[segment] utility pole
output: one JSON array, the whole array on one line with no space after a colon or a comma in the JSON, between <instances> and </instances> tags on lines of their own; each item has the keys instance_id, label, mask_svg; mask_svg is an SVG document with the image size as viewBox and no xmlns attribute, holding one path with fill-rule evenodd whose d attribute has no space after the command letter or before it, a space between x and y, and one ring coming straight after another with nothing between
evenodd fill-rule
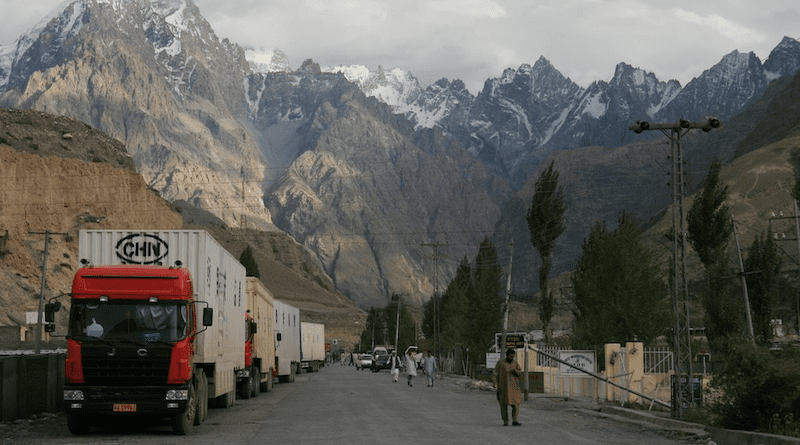
<instances>
[{"instance_id":1,"label":"utility pole","mask_svg":"<svg viewBox=\"0 0 800 445\"><path fill-rule=\"evenodd\" d=\"M243 165L240 170L241 178L241 196L242 200L240 228L246 228L246 217L245 213L246 197L245 171Z\"/></svg>"},{"instance_id":2,"label":"utility pole","mask_svg":"<svg viewBox=\"0 0 800 445\"><path fill-rule=\"evenodd\" d=\"M683 418L689 406L694 405L694 382L692 368L690 313L690 300L686 275L685 243L687 239L686 232L686 219L684 205L685 186L684 177L684 164L681 145L681 138L692 129L701 129L705 132L721 126L722 122L714 117L706 117L702 121L692 122L684 119L671 123L650 123L646 121L637 121L629 126L629 130L639 133L650 130L658 130L668 137L671 143L672 179L671 183L673 202L672 210L673 244L673 270L672 283L673 311L675 319L674 338L674 351L676 358L676 367L675 378L677 389L673 407L679 418ZM681 300L685 305L685 312L680 309Z\"/></svg>"},{"instance_id":3,"label":"utility pole","mask_svg":"<svg viewBox=\"0 0 800 445\"><path fill-rule=\"evenodd\" d=\"M40 234L45 236L44 250L41 277L41 284L40 295L37 314L37 324L35 336L35 354L39 354L41 350L42 332L42 316L44 308L44 301L46 285L47 271L47 263L49 251L49 243L50 235L55 234L48 231L43 232L29 232L29 234ZM60 233L60 235L69 235L65 233Z\"/></svg>"},{"instance_id":4,"label":"utility pole","mask_svg":"<svg viewBox=\"0 0 800 445\"><path fill-rule=\"evenodd\" d=\"M447 243L421 243L421 246L426 247L433 247L434 253L433 257L434 261L434 293L433 298L434 324L433 328L434 334L435 356L440 356L440 319L438 295L439 294L438 265L439 256L438 249L440 247L450 245Z\"/></svg>"},{"instance_id":5,"label":"utility pole","mask_svg":"<svg viewBox=\"0 0 800 445\"><path fill-rule=\"evenodd\" d=\"M736 246L739 268L739 274L741 278L742 289L745 307L746 320L747 322L749 339L753 346L755 346L754 332L753 327L751 312L745 274L739 242L736 229L735 218L731 214L731 219L733 227L733 232Z\"/></svg>"},{"instance_id":6,"label":"utility pole","mask_svg":"<svg viewBox=\"0 0 800 445\"><path fill-rule=\"evenodd\" d=\"M500 351L502 355L506 348L507 334L508 326L509 304L511 289L511 278L513 259L513 249L514 243L512 238L510 245L510 255L507 278L504 312L503 325L501 337Z\"/></svg>"},{"instance_id":7,"label":"utility pole","mask_svg":"<svg viewBox=\"0 0 800 445\"><path fill-rule=\"evenodd\" d=\"M395 351L399 351L399 326L400 318L401 302L401 298L398 294L397 299L397 310L396 325L396 329L394 347Z\"/></svg>"}]
</instances>

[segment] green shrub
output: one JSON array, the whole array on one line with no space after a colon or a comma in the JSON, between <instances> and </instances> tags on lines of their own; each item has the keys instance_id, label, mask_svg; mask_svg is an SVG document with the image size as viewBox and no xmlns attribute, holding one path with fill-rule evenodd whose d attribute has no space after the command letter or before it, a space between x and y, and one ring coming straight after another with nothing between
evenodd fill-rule
<instances>
[{"instance_id":1,"label":"green shrub","mask_svg":"<svg viewBox=\"0 0 800 445\"><path fill-rule=\"evenodd\" d=\"M728 340L726 350L726 366L724 371L713 377L712 388L718 396L709 405L715 417L715 423L724 428L767 432L775 429L776 419L780 419L783 429L795 428L793 419L800 419L800 370L797 352L771 351L764 347L756 347L747 342L739 340Z\"/></svg>"}]
</instances>

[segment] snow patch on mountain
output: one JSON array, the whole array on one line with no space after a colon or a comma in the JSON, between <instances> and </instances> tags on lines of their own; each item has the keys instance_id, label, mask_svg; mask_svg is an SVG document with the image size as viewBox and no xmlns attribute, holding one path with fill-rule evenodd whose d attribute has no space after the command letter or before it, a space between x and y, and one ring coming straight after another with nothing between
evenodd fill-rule
<instances>
[{"instance_id":1,"label":"snow patch on mountain","mask_svg":"<svg viewBox=\"0 0 800 445\"><path fill-rule=\"evenodd\" d=\"M255 72L265 74L276 72L291 72L291 69L288 58L282 51L278 50L267 51L262 49L245 48L245 56L251 69Z\"/></svg>"},{"instance_id":2,"label":"snow patch on mountain","mask_svg":"<svg viewBox=\"0 0 800 445\"><path fill-rule=\"evenodd\" d=\"M360 65L323 67L322 72L335 73L342 73L347 80L356 84L368 96L376 98L393 108L401 108L406 106L418 96L421 90L417 79L410 73L399 68L396 68L386 71L380 65L376 71L370 71L367 67Z\"/></svg>"},{"instance_id":3,"label":"snow patch on mountain","mask_svg":"<svg viewBox=\"0 0 800 445\"><path fill-rule=\"evenodd\" d=\"M598 92L599 93L593 94L585 99L585 103L581 107L583 114L587 114L593 118L598 119L604 115L607 109L607 105L601 101L603 94Z\"/></svg>"}]
</instances>

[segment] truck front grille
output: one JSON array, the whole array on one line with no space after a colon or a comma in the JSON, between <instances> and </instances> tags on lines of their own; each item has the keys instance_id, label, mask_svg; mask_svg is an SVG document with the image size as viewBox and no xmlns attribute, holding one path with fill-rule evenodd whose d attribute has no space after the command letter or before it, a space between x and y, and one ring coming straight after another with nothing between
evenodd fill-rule
<instances>
[{"instance_id":1,"label":"truck front grille","mask_svg":"<svg viewBox=\"0 0 800 445\"><path fill-rule=\"evenodd\" d=\"M85 383L91 385L98 385L133 386L166 384L169 370L171 348L166 348L116 347L83 347L82 352L82 361Z\"/></svg>"}]
</instances>

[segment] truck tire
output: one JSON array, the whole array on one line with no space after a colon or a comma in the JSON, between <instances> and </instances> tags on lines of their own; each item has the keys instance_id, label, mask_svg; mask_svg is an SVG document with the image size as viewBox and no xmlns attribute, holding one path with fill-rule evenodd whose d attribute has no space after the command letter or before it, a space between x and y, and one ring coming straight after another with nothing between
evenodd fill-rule
<instances>
[{"instance_id":1,"label":"truck tire","mask_svg":"<svg viewBox=\"0 0 800 445\"><path fill-rule=\"evenodd\" d=\"M252 397L257 397L260 395L261 389L261 374L259 369L255 368L254 370L253 377L252 393Z\"/></svg>"},{"instance_id":2,"label":"truck tire","mask_svg":"<svg viewBox=\"0 0 800 445\"><path fill-rule=\"evenodd\" d=\"M208 384L207 379L204 373L200 372L198 377L197 390L197 408L194 421L195 426L199 425L207 419L208 411Z\"/></svg>"},{"instance_id":3,"label":"truck tire","mask_svg":"<svg viewBox=\"0 0 800 445\"><path fill-rule=\"evenodd\" d=\"M85 415L72 412L67 414L67 418L68 428L71 434L76 435L84 435L88 433L91 427L88 417Z\"/></svg>"},{"instance_id":4,"label":"truck tire","mask_svg":"<svg viewBox=\"0 0 800 445\"><path fill-rule=\"evenodd\" d=\"M239 386L239 392L240 398L245 399L245 400L250 398L252 393L253 383L253 377L252 372L249 374L247 379L242 380Z\"/></svg>"},{"instance_id":5,"label":"truck tire","mask_svg":"<svg viewBox=\"0 0 800 445\"><path fill-rule=\"evenodd\" d=\"M274 384L272 371L271 368L268 372L268 374L267 378L265 382L261 383L261 392L270 392L273 388L273 384Z\"/></svg>"},{"instance_id":6,"label":"truck tire","mask_svg":"<svg viewBox=\"0 0 800 445\"><path fill-rule=\"evenodd\" d=\"M173 418L172 427L173 425L173 433L177 435L187 435L190 433L195 420L197 404L196 397L196 392L194 386L190 386L189 390L189 394L187 402L187 408L185 412L177 414Z\"/></svg>"}]
</instances>

